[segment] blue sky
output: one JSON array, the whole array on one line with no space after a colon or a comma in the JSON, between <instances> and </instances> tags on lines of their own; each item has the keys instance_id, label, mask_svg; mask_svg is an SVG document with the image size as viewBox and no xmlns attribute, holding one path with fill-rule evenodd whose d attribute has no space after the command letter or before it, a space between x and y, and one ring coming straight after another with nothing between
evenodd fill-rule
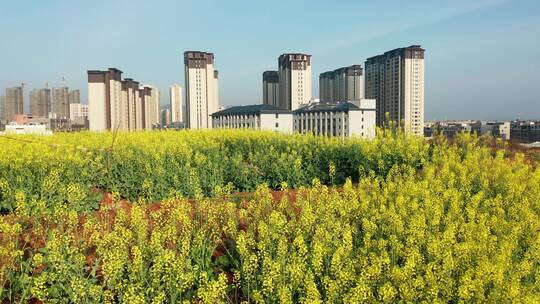
<instances>
[{"instance_id":1,"label":"blue sky","mask_svg":"<svg viewBox=\"0 0 540 304\"><path fill-rule=\"evenodd\" d=\"M124 76L158 86L162 92L162 104L168 102L168 86L173 83L184 84L182 53L187 50L214 51L216 67L220 72L220 102L225 106L262 103L262 71L277 68L277 57L283 52L305 52L313 55L313 97L318 96L318 73L348 65L363 64L366 58L397 47L420 44L426 49L426 106L426 119L535 119L540 119L540 1L536 0L370 1L293 1L222 1L174 1L104 0L82 1L52 0L0 0L0 89L25 82L28 89L40 87L47 81L53 86L64 84L81 90L83 102L87 98L86 70L116 67L124 71Z\"/></svg>"}]
</instances>

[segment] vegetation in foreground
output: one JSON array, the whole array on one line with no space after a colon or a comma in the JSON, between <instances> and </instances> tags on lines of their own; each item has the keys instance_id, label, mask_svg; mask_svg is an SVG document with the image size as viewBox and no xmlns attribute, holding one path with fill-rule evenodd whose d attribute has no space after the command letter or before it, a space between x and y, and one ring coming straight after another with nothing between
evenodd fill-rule
<instances>
[{"instance_id":1,"label":"vegetation in foreground","mask_svg":"<svg viewBox=\"0 0 540 304\"><path fill-rule=\"evenodd\" d=\"M386 133L372 142L360 139L342 140L338 138L280 134L271 132L221 130L215 131L96 133L58 134L48 137L17 136L0 138L0 213L11 213L22 204L28 211L39 214L45 209L65 208L82 212L97 210L101 192L113 193L119 198L148 203L160 201L172 197L196 198L217 196L224 191L253 191L263 182L273 189L278 189L283 181L293 188L310 185L312 180L318 178L324 184L343 184L348 176L356 183L368 171L384 177L394 164L407 164L419 169L429 156L429 145L419 138L406 138ZM329 175L330 166L335 174Z\"/></svg>"},{"instance_id":2,"label":"vegetation in foreground","mask_svg":"<svg viewBox=\"0 0 540 304\"><path fill-rule=\"evenodd\" d=\"M540 302L540 169L520 154L507 158L504 150L496 150L480 145L477 138L462 135L451 146L443 141L428 144L399 135L386 135L378 140L398 155L384 154L377 165L358 174L358 183L345 182L343 187L327 187L317 178L309 186L291 190L286 183L281 183L279 192L271 191L266 184L259 185L254 195L238 197L216 194L216 198L184 199L172 196L159 203L149 203L143 199L129 203L116 193L101 200L99 211L79 212L63 202L47 201L48 206L64 206L64 208L43 208L38 212L19 194L13 212L2 217L0 227L0 298L8 302L140 303L219 302L277 303L466 302ZM327 182L339 178L341 163L335 162L327 167ZM413 150L423 153L420 163L407 161L399 153Z\"/></svg>"}]
</instances>

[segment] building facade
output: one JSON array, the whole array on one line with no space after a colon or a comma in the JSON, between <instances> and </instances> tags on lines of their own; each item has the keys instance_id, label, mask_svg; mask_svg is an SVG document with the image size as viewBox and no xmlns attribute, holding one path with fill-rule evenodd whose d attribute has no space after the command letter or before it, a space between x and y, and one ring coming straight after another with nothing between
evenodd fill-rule
<instances>
[{"instance_id":1,"label":"building facade","mask_svg":"<svg viewBox=\"0 0 540 304\"><path fill-rule=\"evenodd\" d=\"M186 123L188 128L195 129L201 129L212 128L212 114L218 111L219 105L219 80L218 73L214 68L214 54L197 51L188 51L184 53L185 74L186 114Z\"/></svg>"},{"instance_id":2,"label":"building facade","mask_svg":"<svg viewBox=\"0 0 540 304\"><path fill-rule=\"evenodd\" d=\"M68 87L56 87L52 89L52 93L51 112L55 113L57 118L69 118L69 91Z\"/></svg>"},{"instance_id":3,"label":"building facade","mask_svg":"<svg viewBox=\"0 0 540 304\"><path fill-rule=\"evenodd\" d=\"M51 91L47 87L42 89L35 89L30 92L30 115L36 116L47 117L49 116L49 112L51 112Z\"/></svg>"},{"instance_id":4,"label":"building facade","mask_svg":"<svg viewBox=\"0 0 540 304\"><path fill-rule=\"evenodd\" d=\"M52 130L51 132L48 128L47 130L47 125L39 124L31 124L21 125L13 123L14 124L9 124L5 126L5 132L6 134L29 135L52 135Z\"/></svg>"},{"instance_id":5,"label":"building facade","mask_svg":"<svg viewBox=\"0 0 540 304\"><path fill-rule=\"evenodd\" d=\"M311 92L312 88L311 77L311 73L312 69L311 64L311 55L297 53L281 54L278 59L279 95L279 109L294 110L298 109L300 105L307 104L311 101L312 96Z\"/></svg>"},{"instance_id":6,"label":"building facade","mask_svg":"<svg viewBox=\"0 0 540 304\"><path fill-rule=\"evenodd\" d=\"M313 103L293 111L293 121L294 131L303 134L310 133L316 135L334 136L343 138L347 137L356 136L371 139L375 137L376 129L376 109L375 100L370 100L364 99L354 103L350 102L330 103Z\"/></svg>"},{"instance_id":7,"label":"building facade","mask_svg":"<svg viewBox=\"0 0 540 304\"><path fill-rule=\"evenodd\" d=\"M279 107L279 75L278 71L264 71L263 74L263 104L273 105L271 106Z\"/></svg>"},{"instance_id":8,"label":"building facade","mask_svg":"<svg viewBox=\"0 0 540 304\"><path fill-rule=\"evenodd\" d=\"M170 87L170 121L167 125L171 123L171 122L175 123L184 122L184 115L182 99L182 88L179 84L175 84Z\"/></svg>"},{"instance_id":9,"label":"building facade","mask_svg":"<svg viewBox=\"0 0 540 304\"><path fill-rule=\"evenodd\" d=\"M92 131L116 130L131 131L147 129L151 129L153 125L159 123L159 91L151 86L140 86L139 82L129 78L122 80L122 71L114 68L111 68L105 71L92 70L88 71L88 111L89 129Z\"/></svg>"},{"instance_id":10,"label":"building facade","mask_svg":"<svg viewBox=\"0 0 540 304\"><path fill-rule=\"evenodd\" d=\"M77 103L73 103L71 104L70 105L70 118L73 124L82 125L87 125L88 123L88 105Z\"/></svg>"},{"instance_id":11,"label":"building facade","mask_svg":"<svg viewBox=\"0 0 540 304\"><path fill-rule=\"evenodd\" d=\"M102 71L92 70L88 71L88 89L89 123L89 129L92 131L114 130L120 128L120 114L119 110L122 98L121 95L122 88L121 77L122 71L114 68L111 68L106 71Z\"/></svg>"},{"instance_id":12,"label":"building facade","mask_svg":"<svg viewBox=\"0 0 540 304\"><path fill-rule=\"evenodd\" d=\"M366 98L375 99L377 102L377 125L382 126L386 125L390 122L398 123L405 128L406 131L416 135L423 135L424 111L424 56L425 50L418 45L392 50L380 55L368 58L365 64L365 92Z\"/></svg>"},{"instance_id":13,"label":"building facade","mask_svg":"<svg viewBox=\"0 0 540 304\"><path fill-rule=\"evenodd\" d=\"M78 90L70 90L69 92L69 96L68 98L69 104L79 104L80 102L80 91Z\"/></svg>"},{"instance_id":14,"label":"building facade","mask_svg":"<svg viewBox=\"0 0 540 304\"><path fill-rule=\"evenodd\" d=\"M463 120L448 120L446 121L438 121L426 122L424 125L424 136L428 137L432 137L436 134L444 135L449 138L453 138L460 133L472 133L481 136L491 136L500 138L506 140L511 140L511 123L503 121L493 121Z\"/></svg>"},{"instance_id":15,"label":"building facade","mask_svg":"<svg viewBox=\"0 0 540 304\"><path fill-rule=\"evenodd\" d=\"M165 109L161 109L161 119L160 124L162 128L168 127L171 123L171 110L167 108Z\"/></svg>"},{"instance_id":16,"label":"building facade","mask_svg":"<svg viewBox=\"0 0 540 304\"><path fill-rule=\"evenodd\" d=\"M5 97L4 95L0 95L0 126L4 126L2 125L5 124L6 120L6 116L5 111L6 111L5 106Z\"/></svg>"},{"instance_id":17,"label":"building facade","mask_svg":"<svg viewBox=\"0 0 540 304\"><path fill-rule=\"evenodd\" d=\"M23 114L23 90L22 86L16 86L18 87L5 88L4 115L4 121L8 122L12 121L17 114Z\"/></svg>"},{"instance_id":18,"label":"building facade","mask_svg":"<svg viewBox=\"0 0 540 304\"><path fill-rule=\"evenodd\" d=\"M271 105L265 104L258 104L260 105L237 106L225 109L212 114L212 118L213 128L251 129L277 131L286 133L290 133L293 131L292 120L292 115L291 111L283 110Z\"/></svg>"},{"instance_id":19,"label":"building facade","mask_svg":"<svg viewBox=\"0 0 540 304\"><path fill-rule=\"evenodd\" d=\"M531 143L540 142L540 121L512 121L511 124L511 139L521 143Z\"/></svg>"},{"instance_id":20,"label":"building facade","mask_svg":"<svg viewBox=\"0 0 540 304\"><path fill-rule=\"evenodd\" d=\"M143 87L148 90L148 94L146 96L145 100L143 114L144 112L144 127L142 128L149 130L159 125L160 123L160 91L155 87L148 85L144 85Z\"/></svg>"},{"instance_id":21,"label":"building facade","mask_svg":"<svg viewBox=\"0 0 540 304\"><path fill-rule=\"evenodd\" d=\"M136 118L136 112L137 104L141 102L140 97L139 82L134 80L130 78L127 78L121 81L122 85L121 98L121 106L120 108L122 120L119 129L124 130L128 130L133 131L141 129L141 126L137 127Z\"/></svg>"},{"instance_id":22,"label":"building facade","mask_svg":"<svg viewBox=\"0 0 540 304\"><path fill-rule=\"evenodd\" d=\"M361 65L352 65L352 66L340 68L338 69L320 74L319 79L319 94L321 102L333 102L359 100L364 99L365 95L363 70Z\"/></svg>"},{"instance_id":23,"label":"building facade","mask_svg":"<svg viewBox=\"0 0 540 304\"><path fill-rule=\"evenodd\" d=\"M322 102L333 102L334 100L334 71L330 71L322 73L319 76L319 100Z\"/></svg>"},{"instance_id":24,"label":"building facade","mask_svg":"<svg viewBox=\"0 0 540 304\"><path fill-rule=\"evenodd\" d=\"M492 127L492 131L491 131L493 136L501 138L505 140L510 140L511 138L511 123L507 121L508 122L487 122L487 126L488 125Z\"/></svg>"}]
</instances>

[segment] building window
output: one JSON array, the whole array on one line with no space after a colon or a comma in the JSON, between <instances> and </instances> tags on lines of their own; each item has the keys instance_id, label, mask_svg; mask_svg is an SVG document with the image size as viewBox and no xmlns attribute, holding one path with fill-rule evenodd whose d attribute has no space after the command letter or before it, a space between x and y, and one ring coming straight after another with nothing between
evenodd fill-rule
<instances>
[{"instance_id":1,"label":"building window","mask_svg":"<svg viewBox=\"0 0 540 304\"><path fill-rule=\"evenodd\" d=\"M279 123L277 121L275 124L276 129L277 128L279 127ZM276 113L276 115L277 115L277 114Z\"/></svg>"},{"instance_id":2,"label":"building window","mask_svg":"<svg viewBox=\"0 0 540 304\"><path fill-rule=\"evenodd\" d=\"M277 112L275 115L275 118L279 118L279 114Z\"/></svg>"}]
</instances>

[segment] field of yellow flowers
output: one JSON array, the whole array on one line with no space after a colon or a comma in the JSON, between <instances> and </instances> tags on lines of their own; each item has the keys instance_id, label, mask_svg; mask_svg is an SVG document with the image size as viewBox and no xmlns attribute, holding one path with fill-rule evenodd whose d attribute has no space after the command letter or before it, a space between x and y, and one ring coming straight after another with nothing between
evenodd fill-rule
<instances>
[{"instance_id":1,"label":"field of yellow flowers","mask_svg":"<svg viewBox=\"0 0 540 304\"><path fill-rule=\"evenodd\" d=\"M287 136L270 132L245 131L173 132L109 133L96 134L90 133L58 134L48 137L16 137L0 138L0 213L11 213L17 208L23 208L32 213L41 213L43 209L65 208L78 211L97 210L101 192L114 193L117 197L133 201L155 202L172 197L194 198L199 197L212 197L225 191L253 191L263 182L273 189L278 189L283 181L293 188L310 185L315 177L325 184L343 184L348 176L356 183L366 172L374 172L383 177L394 164L406 164L420 168L429 156L429 146L418 139L402 139L388 135L370 142L358 139L344 141L334 138L295 135Z\"/></svg>"},{"instance_id":2,"label":"field of yellow flowers","mask_svg":"<svg viewBox=\"0 0 540 304\"><path fill-rule=\"evenodd\" d=\"M214 131L210 132L174 132L111 134L56 135L52 138L24 137L7 139L0 147L0 199L3 213L0 223L0 301L7 303L311 303L479 302L504 303L540 301L540 167L519 154L508 156L505 150L485 146L480 139L462 134L451 144L440 138L432 142L386 131L370 142L357 139L346 140L243 131Z\"/></svg>"}]
</instances>

